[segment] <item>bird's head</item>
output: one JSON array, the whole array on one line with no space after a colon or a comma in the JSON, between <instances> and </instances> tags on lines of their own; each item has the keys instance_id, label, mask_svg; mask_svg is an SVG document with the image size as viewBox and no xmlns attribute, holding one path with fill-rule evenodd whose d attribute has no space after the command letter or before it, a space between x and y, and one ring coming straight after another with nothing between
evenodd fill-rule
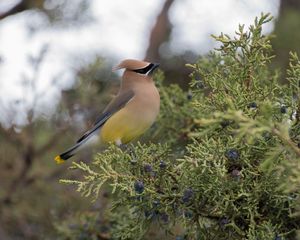
<instances>
[{"instance_id":1,"label":"bird's head","mask_svg":"<svg viewBox=\"0 0 300 240\"><path fill-rule=\"evenodd\" d=\"M148 76L152 74L157 67L159 67L159 64L157 63L152 63L144 61L135 60L131 59L128 59L124 60L119 64L115 67L114 66L113 71L125 68L128 71L134 72L141 75Z\"/></svg>"}]
</instances>

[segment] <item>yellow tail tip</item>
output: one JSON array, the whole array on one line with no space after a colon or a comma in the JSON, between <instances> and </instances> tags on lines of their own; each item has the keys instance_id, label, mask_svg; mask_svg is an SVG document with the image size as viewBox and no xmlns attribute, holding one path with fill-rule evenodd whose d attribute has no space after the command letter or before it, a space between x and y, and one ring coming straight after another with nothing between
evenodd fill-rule
<instances>
[{"instance_id":1,"label":"yellow tail tip","mask_svg":"<svg viewBox=\"0 0 300 240\"><path fill-rule=\"evenodd\" d=\"M65 160L63 160L59 155L55 157L55 160L57 164L61 164L65 162Z\"/></svg>"}]
</instances>

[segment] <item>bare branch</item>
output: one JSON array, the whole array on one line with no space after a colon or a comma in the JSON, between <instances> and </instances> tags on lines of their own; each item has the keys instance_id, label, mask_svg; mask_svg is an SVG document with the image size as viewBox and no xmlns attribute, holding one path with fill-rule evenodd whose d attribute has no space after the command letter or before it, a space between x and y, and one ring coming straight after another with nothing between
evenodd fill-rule
<instances>
[{"instance_id":1,"label":"bare branch","mask_svg":"<svg viewBox=\"0 0 300 240\"><path fill-rule=\"evenodd\" d=\"M26 0L22 0L13 7L7 11L3 13L0 13L0 20L1 20L7 17L24 11L29 9L28 5L28 1Z\"/></svg>"}]
</instances>

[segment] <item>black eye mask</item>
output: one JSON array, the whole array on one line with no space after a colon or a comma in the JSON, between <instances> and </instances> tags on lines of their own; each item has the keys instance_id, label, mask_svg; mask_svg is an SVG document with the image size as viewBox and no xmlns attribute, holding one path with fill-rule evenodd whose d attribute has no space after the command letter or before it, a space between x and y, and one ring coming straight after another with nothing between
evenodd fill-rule
<instances>
[{"instance_id":1,"label":"black eye mask","mask_svg":"<svg viewBox=\"0 0 300 240\"><path fill-rule=\"evenodd\" d=\"M154 65L152 62L151 64L150 64L147 66L143 68L134 70L133 71L137 73L144 74L148 73L152 68Z\"/></svg>"}]
</instances>

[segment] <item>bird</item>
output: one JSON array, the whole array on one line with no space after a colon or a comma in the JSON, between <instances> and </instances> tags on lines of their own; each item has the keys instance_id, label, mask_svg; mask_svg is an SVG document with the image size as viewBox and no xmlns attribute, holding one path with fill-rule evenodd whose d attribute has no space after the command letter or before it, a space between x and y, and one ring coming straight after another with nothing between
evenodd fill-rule
<instances>
[{"instance_id":1,"label":"bird","mask_svg":"<svg viewBox=\"0 0 300 240\"><path fill-rule=\"evenodd\" d=\"M63 163L78 152L82 148L95 142L110 144L114 143L118 146L123 146L142 135L155 121L159 113L160 105L160 96L153 80L153 73L159 66L159 64L145 61L131 59L127 59L122 61L111 70L116 71L121 69L125 69L124 73L123 73L119 90L117 94L106 107L90 129L85 132L77 141L74 145L61 154L56 156L55 160L57 164Z\"/></svg>"}]
</instances>

